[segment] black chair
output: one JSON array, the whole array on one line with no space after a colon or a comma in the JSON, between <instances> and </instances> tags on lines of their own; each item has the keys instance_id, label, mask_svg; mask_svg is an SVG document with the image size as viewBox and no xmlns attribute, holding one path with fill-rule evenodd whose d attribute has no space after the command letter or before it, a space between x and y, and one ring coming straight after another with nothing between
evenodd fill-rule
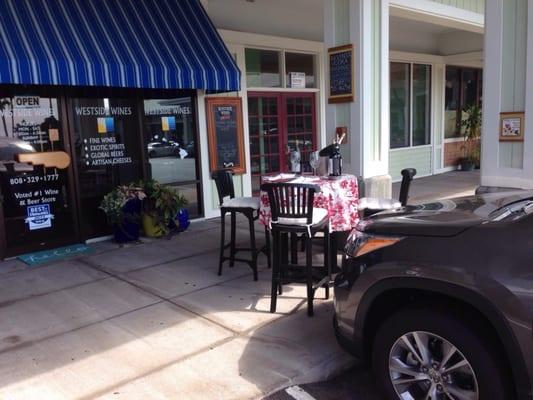
<instances>
[{"instance_id":1,"label":"black chair","mask_svg":"<svg viewBox=\"0 0 533 400\"><path fill-rule=\"evenodd\" d=\"M259 218L260 199L256 197L235 197L233 181L233 174L231 170L217 170L212 173L212 179L214 179L217 189L221 214L221 239L218 275L222 275L223 262L229 260L231 268L234 266L235 261L245 262L252 268L254 281L258 281L257 264L257 260L259 253L264 253L267 257L268 266L270 269L271 264L270 247L270 236L265 226L266 238L266 245L258 249L256 245L254 223ZM236 248L236 216L238 212L246 217L249 223L250 243L250 248ZM225 217L228 212L231 217L231 238L229 243L226 243L225 234ZM249 251L251 254L251 259L236 258L236 253L240 251ZM226 250L229 246L230 254L226 257Z\"/></svg>"},{"instance_id":2,"label":"black chair","mask_svg":"<svg viewBox=\"0 0 533 400\"><path fill-rule=\"evenodd\" d=\"M268 194L272 217L270 230L273 236L273 255L271 301L270 312L275 313L278 291L281 295L283 284L293 282L302 282L307 284L307 291L308 315L313 316L313 301L316 289L324 286L326 293L326 299L329 298L329 286L331 279L331 273L329 251L330 240L329 233L329 223L327 210L313 207L314 194L321 189L317 186L310 184L280 183L265 183L260 188ZM288 256L288 235L303 234L305 239L306 262L305 267L289 263ZM324 266L312 266L312 240L317 232L324 232Z\"/></svg>"},{"instance_id":3,"label":"black chair","mask_svg":"<svg viewBox=\"0 0 533 400\"><path fill-rule=\"evenodd\" d=\"M362 217L367 217L382 211L389 210L407 205L410 187L412 181L417 172L415 168L408 168L401 171L402 179L399 197L399 202L393 199L383 198L377 198L361 197L359 201L359 212Z\"/></svg>"}]
</instances>

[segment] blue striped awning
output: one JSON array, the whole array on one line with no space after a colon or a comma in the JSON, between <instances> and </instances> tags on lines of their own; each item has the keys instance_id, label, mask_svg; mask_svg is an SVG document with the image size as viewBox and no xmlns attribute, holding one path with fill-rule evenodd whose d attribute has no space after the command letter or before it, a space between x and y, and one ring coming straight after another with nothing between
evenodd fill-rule
<instances>
[{"instance_id":1,"label":"blue striped awning","mask_svg":"<svg viewBox=\"0 0 533 400\"><path fill-rule=\"evenodd\" d=\"M209 18L198 0L0 0L0 83L121 87L137 88L190 89L205 89L211 91L235 91L240 89L240 71Z\"/></svg>"}]
</instances>

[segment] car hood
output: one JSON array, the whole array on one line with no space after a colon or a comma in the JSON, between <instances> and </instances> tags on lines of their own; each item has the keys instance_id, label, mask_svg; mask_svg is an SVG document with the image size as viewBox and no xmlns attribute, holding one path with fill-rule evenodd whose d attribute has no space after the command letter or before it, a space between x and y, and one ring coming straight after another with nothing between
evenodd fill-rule
<instances>
[{"instance_id":1,"label":"car hood","mask_svg":"<svg viewBox=\"0 0 533 400\"><path fill-rule=\"evenodd\" d=\"M533 191L516 191L514 192L503 192L451 199L447 199L419 205L407 206L397 209L376 214L362 221L358 229L368 233L411 236L454 236L471 227L490 221L493 212L509 204L533 197Z\"/></svg>"}]
</instances>

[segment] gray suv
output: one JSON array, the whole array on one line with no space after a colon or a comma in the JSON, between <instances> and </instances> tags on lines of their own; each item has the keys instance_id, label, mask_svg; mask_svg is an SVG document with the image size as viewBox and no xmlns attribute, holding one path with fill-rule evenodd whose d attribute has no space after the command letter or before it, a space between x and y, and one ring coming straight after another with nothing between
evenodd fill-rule
<instances>
[{"instance_id":1,"label":"gray suv","mask_svg":"<svg viewBox=\"0 0 533 400\"><path fill-rule=\"evenodd\" d=\"M386 399L416 400L421 399L444 400L486 400L533 399L533 192L512 192L446 200L418 206L409 206L378 214L362 221L350 236L346 248L346 259L335 281L335 329L340 343L355 355L371 362L375 378Z\"/></svg>"}]
</instances>

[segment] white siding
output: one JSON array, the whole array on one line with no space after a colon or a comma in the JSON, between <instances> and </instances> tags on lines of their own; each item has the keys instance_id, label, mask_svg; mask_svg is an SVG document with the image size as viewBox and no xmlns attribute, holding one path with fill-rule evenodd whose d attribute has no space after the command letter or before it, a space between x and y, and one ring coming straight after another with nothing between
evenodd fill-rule
<instances>
[{"instance_id":1,"label":"white siding","mask_svg":"<svg viewBox=\"0 0 533 400\"><path fill-rule=\"evenodd\" d=\"M484 14L485 4L485 0L429 0L431 1L445 5L451 6L478 13L480 14Z\"/></svg>"},{"instance_id":2,"label":"white siding","mask_svg":"<svg viewBox=\"0 0 533 400\"><path fill-rule=\"evenodd\" d=\"M389 153L389 173L392 177L393 181L401 180L401 170L405 168L415 168L417 171L417 176L423 176L432 174L431 158L432 146L424 146L398 150L391 150Z\"/></svg>"},{"instance_id":3,"label":"white siding","mask_svg":"<svg viewBox=\"0 0 533 400\"><path fill-rule=\"evenodd\" d=\"M501 112L520 112L525 110L525 82L526 78L527 14L527 0L507 0L504 2L503 17L503 33L502 38L503 44L502 67ZM521 169L523 166L523 143L501 142L499 152L499 164L501 167Z\"/></svg>"}]
</instances>

